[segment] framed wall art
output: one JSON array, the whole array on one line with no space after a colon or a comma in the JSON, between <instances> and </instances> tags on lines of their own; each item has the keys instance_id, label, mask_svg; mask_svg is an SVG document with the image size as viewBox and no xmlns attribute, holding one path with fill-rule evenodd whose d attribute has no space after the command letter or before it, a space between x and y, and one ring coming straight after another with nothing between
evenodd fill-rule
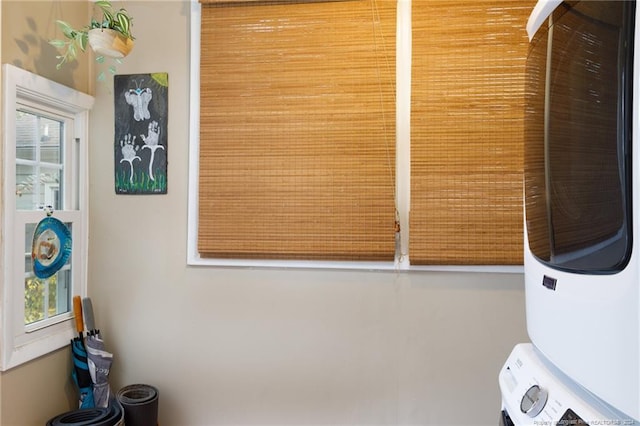
<instances>
[{"instance_id":1,"label":"framed wall art","mask_svg":"<svg viewBox=\"0 0 640 426\"><path fill-rule=\"evenodd\" d=\"M114 75L114 101L115 133L114 148L115 190L116 194L167 194L167 169L168 147L167 133L168 111L168 73L151 73L147 74Z\"/></svg>"}]
</instances>

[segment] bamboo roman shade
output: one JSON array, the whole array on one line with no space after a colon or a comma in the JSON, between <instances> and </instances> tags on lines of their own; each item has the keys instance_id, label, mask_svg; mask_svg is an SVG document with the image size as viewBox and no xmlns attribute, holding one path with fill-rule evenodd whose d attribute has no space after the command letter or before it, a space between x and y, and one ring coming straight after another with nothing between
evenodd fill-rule
<instances>
[{"instance_id":1,"label":"bamboo roman shade","mask_svg":"<svg viewBox=\"0 0 640 426\"><path fill-rule=\"evenodd\" d=\"M201 88L198 250L201 257L268 259L342 260L393 260L395 247L394 165L395 151L395 1L355 0L347 2L203 2L201 28Z\"/></svg>"},{"instance_id":2,"label":"bamboo roman shade","mask_svg":"<svg viewBox=\"0 0 640 426\"><path fill-rule=\"evenodd\" d=\"M523 248L522 184L523 154L524 68L528 46L525 25L535 1L413 1L412 11L413 33L411 156L411 204L409 253L412 264L521 264Z\"/></svg>"}]
</instances>

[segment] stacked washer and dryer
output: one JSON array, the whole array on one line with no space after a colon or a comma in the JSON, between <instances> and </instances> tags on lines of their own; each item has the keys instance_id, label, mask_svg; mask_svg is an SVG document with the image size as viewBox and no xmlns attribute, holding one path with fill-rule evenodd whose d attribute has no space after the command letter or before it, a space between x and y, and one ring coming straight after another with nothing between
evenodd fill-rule
<instances>
[{"instance_id":1,"label":"stacked washer and dryer","mask_svg":"<svg viewBox=\"0 0 640 426\"><path fill-rule=\"evenodd\" d=\"M526 24L530 42L525 75L525 132L524 169L525 239L524 268L527 330L532 343L516 345L498 375L502 399L501 425L623 425L640 424L640 207L640 56L635 53L640 45L636 1L583 1L539 0Z\"/></svg>"}]
</instances>

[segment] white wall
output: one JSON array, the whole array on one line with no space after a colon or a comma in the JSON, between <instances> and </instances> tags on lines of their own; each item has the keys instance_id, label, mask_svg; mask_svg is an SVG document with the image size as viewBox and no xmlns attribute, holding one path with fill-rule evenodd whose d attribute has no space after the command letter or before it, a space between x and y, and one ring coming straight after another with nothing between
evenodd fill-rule
<instances>
[{"instance_id":1,"label":"white wall","mask_svg":"<svg viewBox=\"0 0 640 426\"><path fill-rule=\"evenodd\" d=\"M116 356L111 379L114 389L133 383L148 383L160 390L160 425L297 424L346 424L495 425L500 407L497 374L514 343L526 340L522 274L350 272L346 271L217 269L186 266L188 144L189 136L189 3L185 1L129 1L122 3L132 13L137 41L133 53L117 71L122 74L169 72L168 194L151 196L114 195L113 93L99 84L92 119L90 158L90 227L89 292L93 300L98 325Z\"/></svg>"}]
</instances>

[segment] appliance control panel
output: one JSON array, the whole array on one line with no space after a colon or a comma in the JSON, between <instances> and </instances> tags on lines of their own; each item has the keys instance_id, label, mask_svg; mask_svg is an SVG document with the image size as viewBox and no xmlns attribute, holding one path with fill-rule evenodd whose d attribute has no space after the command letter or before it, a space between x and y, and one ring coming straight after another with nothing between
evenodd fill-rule
<instances>
[{"instance_id":1,"label":"appliance control panel","mask_svg":"<svg viewBox=\"0 0 640 426\"><path fill-rule=\"evenodd\" d=\"M640 424L604 403L572 381L543 356L532 344L528 343L515 346L499 374L499 382L502 398L502 407L515 425L549 426L564 425L627 425Z\"/></svg>"}]
</instances>

